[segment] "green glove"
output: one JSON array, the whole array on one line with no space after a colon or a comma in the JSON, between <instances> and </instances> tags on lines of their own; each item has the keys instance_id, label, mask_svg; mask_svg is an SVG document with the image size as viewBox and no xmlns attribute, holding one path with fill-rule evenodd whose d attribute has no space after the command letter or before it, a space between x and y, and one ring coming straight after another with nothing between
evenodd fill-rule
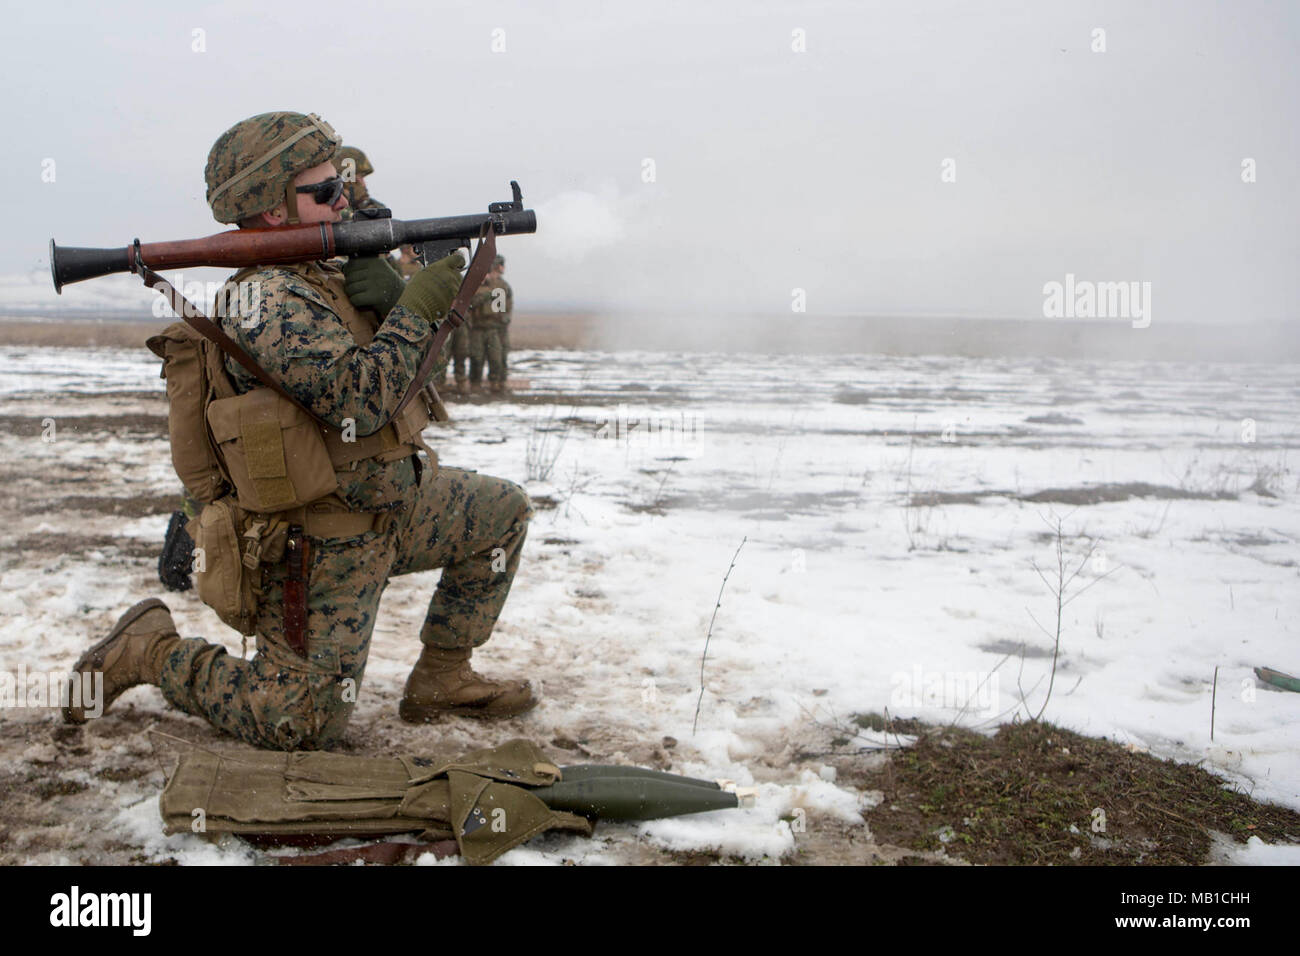
<instances>
[{"instance_id":1,"label":"green glove","mask_svg":"<svg viewBox=\"0 0 1300 956\"><path fill-rule=\"evenodd\" d=\"M457 252L425 267L410 278L397 303L409 309L419 315L432 325L444 316L459 290L462 280L460 272L466 267L465 259Z\"/></svg>"},{"instance_id":2,"label":"green glove","mask_svg":"<svg viewBox=\"0 0 1300 956\"><path fill-rule=\"evenodd\" d=\"M382 318L386 316L405 291L405 284L393 268L379 257L349 258L343 268L345 292L353 305L360 309L372 309Z\"/></svg>"}]
</instances>

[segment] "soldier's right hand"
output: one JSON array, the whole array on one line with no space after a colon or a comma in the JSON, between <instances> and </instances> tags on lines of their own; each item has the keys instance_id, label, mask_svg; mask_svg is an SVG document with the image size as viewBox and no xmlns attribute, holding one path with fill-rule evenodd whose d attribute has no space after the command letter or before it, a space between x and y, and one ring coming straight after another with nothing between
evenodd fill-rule
<instances>
[{"instance_id":1,"label":"soldier's right hand","mask_svg":"<svg viewBox=\"0 0 1300 956\"><path fill-rule=\"evenodd\" d=\"M383 319L399 299L405 288L402 278L383 256L351 257L343 267L345 292L355 307L372 309Z\"/></svg>"},{"instance_id":2,"label":"soldier's right hand","mask_svg":"<svg viewBox=\"0 0 1300 956\"><path fill-rule=\"evenodd\" d=\"M432 324L444 316L459 290L461 283L461 272L466 266L465 260L458 252L437 261L422 269L410 278L397 304L406 307Z\"/></svg>"}]
</instances>

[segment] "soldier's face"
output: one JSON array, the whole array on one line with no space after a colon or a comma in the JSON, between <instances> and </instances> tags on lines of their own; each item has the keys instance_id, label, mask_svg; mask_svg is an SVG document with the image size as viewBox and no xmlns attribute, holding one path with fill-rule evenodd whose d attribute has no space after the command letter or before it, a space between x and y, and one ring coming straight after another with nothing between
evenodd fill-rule
<instances>
[{"instance_id":1,"label":"soldier's face","mask_svg":"<svg viewBox=\"0 0 1300 956\"><path fill-rule=\"evenodd\" d=\"M345 190L333 206L317 203L311 193L298 193L296 197L298 206L298 216L301 223L337 222L341 221L341 211L349 206ZM332 163L328 161L300 173L295 177L293 185L297 187L318 183L339 175Z\"/></svg>"}]
</instances>

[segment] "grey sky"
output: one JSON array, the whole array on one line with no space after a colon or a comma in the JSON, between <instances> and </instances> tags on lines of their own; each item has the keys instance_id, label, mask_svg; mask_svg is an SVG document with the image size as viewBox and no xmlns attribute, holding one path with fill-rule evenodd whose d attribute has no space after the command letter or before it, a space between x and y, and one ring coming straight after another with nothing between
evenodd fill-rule
<instances>
[{"instance_id":1,"label":"grey sky","mask_svg":"<svg viewBox=\"0 0 1300 956\"><path fill-rule=\"evenodd\" d=\"M1072 273L1083 280L1151 282L1154 322L1295 321L1300 195L1296 180L1299 6L1285 3L537 3L163 3L9 4L2 112L14 167L2 273L44 268L46 241L92 246L202 236L221 230L204 204L202 172L208 149L219 133L246 116L273 109L318 111L377 166L369 186L400 218L478 212L519 180L539 217L539 235L501 242L522 304L674 313L789 312L793 288L805 289L809 314L904 313L1041 317L1044 284ZM1257 182L1241 181L1245 158L1256 160ZM944 159L955 159L956 182L940 181ZM791 50L795 29L806 30L806 53ZM1097 27L1105 29L1105 53L1090 51ZM55 182L41 181L45 158L55 160ZM655 182L642 181L646 158L655 161ZM491 52L497 28L504 31L505 52Z\"/></svg>"}]
</instances>

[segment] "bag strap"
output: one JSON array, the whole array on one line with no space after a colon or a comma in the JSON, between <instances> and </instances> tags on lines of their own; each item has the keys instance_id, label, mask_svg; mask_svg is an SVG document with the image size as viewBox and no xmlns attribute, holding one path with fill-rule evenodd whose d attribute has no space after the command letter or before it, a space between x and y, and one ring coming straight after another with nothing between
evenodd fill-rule
<instances>
[{"instance_id":1,"label":"bag strap","mask_svg":"<svg viewBox=\"0 0 1300 956\"><path fill-rule=\"evenodd\" d=\"M140 241L136 238L134 262L131 270L141 276L144 284L163 295L175 313L198 332L211 341L233 358L260 382L301 409L320 425L330 426L269 376L240 345L209 319L166 279L155 272L143 262L140 250Z\"/></svg>"}]
</instances>

